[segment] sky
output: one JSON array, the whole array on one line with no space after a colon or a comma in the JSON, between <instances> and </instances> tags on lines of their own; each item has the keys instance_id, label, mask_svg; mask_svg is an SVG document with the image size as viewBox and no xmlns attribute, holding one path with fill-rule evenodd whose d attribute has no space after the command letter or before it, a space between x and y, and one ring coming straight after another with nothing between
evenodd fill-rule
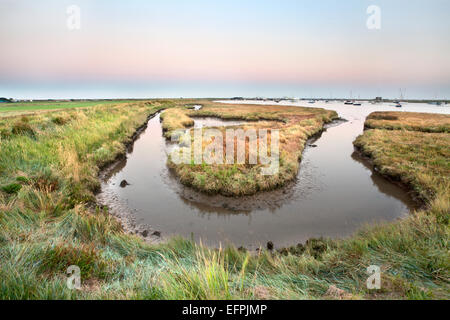
<instances>
[{"instance_id":1,"label":"sky","mask_svg":"<svg viewBox=\"0 0 450 320\"><path fill-rule=\"evenodd\" d=\"M372 98L376 96L399 98L401 92L406 99L450 99L450 1L446 0L221 0L52 0L0 0L0 96L35 99L56 98L140 98L163 97L331 97ZM380 29L369 29L367 8L374 4L380 8ZM67 11L73 4L79 9L79 28L73 28L74 11Z\"/></svg>"}]
</instances>

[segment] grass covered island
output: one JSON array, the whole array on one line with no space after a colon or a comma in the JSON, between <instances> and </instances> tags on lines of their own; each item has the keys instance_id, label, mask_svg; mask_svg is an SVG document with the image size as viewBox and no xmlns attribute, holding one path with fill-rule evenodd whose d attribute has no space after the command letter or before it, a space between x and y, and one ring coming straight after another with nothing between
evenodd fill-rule
<instances>
[{"instance_id":1,"label":"grass covered island","mask_svg":"<svg viewBox=\"0 0 450 320\"><path fill-rule=\"evenodd\" d=\"M227 196L238 196L255 194L260 191L271 190L282 186L295 178L298 172L300 159L307 140L322 130L325 123L330 122L338 117L336 112L317 108L305 108L286 106L236 105L225 105L208 101L198 101L186 105L167 110L161 116L166 137L170 138L174 130L193 126L195 117L214 117L226 120L242 120L247 121L242 125L234 126L235 130L241 128L245 131L249 129L275 129L279 131L279 168L276 174L266 175L261 174L262 163L251 164L249 160L249 143L245 136L237 137L233 147L235 156L232 164L210 164L212 165L190 163L175 164L170 157L168 163L183 184L190 186L200 191L212 194L221 194ZM236 163L237 144L241 142L245 147L245 163ZM191 110L189 106L196 103L202 105L201 110ZM227 147L225 138L223 141L223 153L225 157ZM219 128L225 137L227 130L223 127ZM203 150L208 142L203 141ZM195 133L191 132L192 140ZM260 136L257 143L261 144ZM269 130L269 140L271 135Z\"/></svg>"}]
</instances>

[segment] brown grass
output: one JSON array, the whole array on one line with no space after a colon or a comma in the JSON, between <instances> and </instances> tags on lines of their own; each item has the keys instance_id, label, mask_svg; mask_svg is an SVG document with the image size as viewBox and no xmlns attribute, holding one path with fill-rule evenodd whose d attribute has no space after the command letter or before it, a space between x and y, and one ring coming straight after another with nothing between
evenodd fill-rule
<instances>
[{"instance_id":1,"label":"brown grass","mask_svg":"<svg viewBox=\"0 0 450 320\"><path fill-rule=\"evenodd\" d=\"M306 142L311 136L321 131L324 124L338 117L335 112L322 109L285 106L239 105L227 105L206 101L200 101L203 106L201 110L193 111L181 106L176 109L167 110L163 118L163 127L170 128L166 133L192 125L189 117L216 117L229 120L245 120L250 121L241 127L245 129L253 128L258 129L278 129L280 133L280 166L279 171L276 175L264 176L260 174L261 164L248 164L248 142L246 146L246 163L229 165L225 164L207 165L182 164L178 165L169 160L169 165L180 179L182 183L204 192L212 194L220 194L228 196L250 195L260 191L270 190L280 187L295 178L299 168L299 161ZM224 140L224 155L226 148Z\"/></svg>"},{"instance_id":2,"label":"brown grass","mask_svg":"<svg viewBox=\"0 0 450 320\"><path fill-rule=\"evenodd\" d=\"M450 132L450 115L440 114L405 112L374 112L369 115L365 123L365 127L369 129L405 130L409 130L427 132Z\"/></svg>"}]
</instances>

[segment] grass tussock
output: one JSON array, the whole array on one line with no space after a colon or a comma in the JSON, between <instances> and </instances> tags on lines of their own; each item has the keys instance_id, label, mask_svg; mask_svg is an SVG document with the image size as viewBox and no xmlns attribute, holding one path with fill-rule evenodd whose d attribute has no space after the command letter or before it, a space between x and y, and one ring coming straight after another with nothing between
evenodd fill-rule
<instances>
[{"instance_id":1,"label":"grass tussock","mask_svg":"<svg viewBox=\"0 0 450 320\"><path fill-rule=\"evenodd\" d=\"M413 112L372 112L367 118L365 124L365 128L370 129L402 130L404 130L427 132L432 132L436 133L441 132L450 133L450 116L443 114L417 113Z\"/></svg>"},{"instance_id":2,"label":"grass tussock","mask_svg":"<svg viewBox=\"0 0 450 320\"><path fill-rule=\"evenodd\" d=\"M88 245L84 244L75 245L59 243L59 244L45 248L42 253L42 263L39 272L52 275L56 273L63 274L67 271L67 266L75 265L79 267L83 278L87 280L93 277L100 278L105 278L106 264L92 244Z\"/></svg>"},{"instance_id":3,"label":"grass tussock","mask_svg":"<svg viewBox=\"0 0 450 320\"><path fill-rule=\"evenodd\" d=\"M90 202L99 168L122 152L123 146L148 116L161 108L172 106L163 102L120 104L67 111L72 120L59 126L52 121L55 114L42 114L30 116L28 123L35 129L36 137L11 133L11 121L0 123L12 135L0 141L0 185L21 184L21 189L13 193L0 191L0 299L315 299L319 298L332 299L449 299L449 213L448 190L442 177L435 178L436 169L448 178L448 173L438 167L446 163L439 161L425 165L420 157L409 157L397 168L419 186L426 182L425 175L439 184L426 184L427 208L401 221L366 228L351 238L339 241L319 239L280 252L261 250L256 254L230 247L214 249L182 239L175 238L163 244L149 245L136 236L124 234L118 222L102 209L93 210ZM395 155L400 142L375 139L376 135L367 131L367 138L358 139L364 146L379 147L383 143L384 153L371 151L381 170L393 162L379 160L384 154ZM382 267L382 290L370 292L366 287L366 267L375 264ZM82 290L70 290L67 286L67 266L77 264L82 272ZM420 149L419 145L408 152L415 153ZM416 171L416 166L424 166Z\"/></svg>"}]
</instances>

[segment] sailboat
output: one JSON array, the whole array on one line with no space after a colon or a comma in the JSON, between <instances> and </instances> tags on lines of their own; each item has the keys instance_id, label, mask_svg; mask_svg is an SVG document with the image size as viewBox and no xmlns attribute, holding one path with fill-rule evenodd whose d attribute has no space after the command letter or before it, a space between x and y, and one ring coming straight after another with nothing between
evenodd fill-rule
<instances>
[{"instance_id":1,"label":"sailboat","mask_svg":"<svg viewBox=\"0 0 450 320\"><path fill-rule=\"evenodd\" d=\"M343 103L346 105L353 105L354 103L352 95L352 91L350 91L350 100L347 100Z\"/></svg>"},{"instance_id":2,"label":"sailboat","mask_svg":"<svg viewBox=\"0 0 450 320\"><path fill-rule=\"evenodd\" d=\"M401 108L402 106L403 105L399 102L401 101L394 101L396 109L397 108ZM400 100L403 100L403 96L402 89L398 89L400 90Z\"/></svg>"}]
</instances>

